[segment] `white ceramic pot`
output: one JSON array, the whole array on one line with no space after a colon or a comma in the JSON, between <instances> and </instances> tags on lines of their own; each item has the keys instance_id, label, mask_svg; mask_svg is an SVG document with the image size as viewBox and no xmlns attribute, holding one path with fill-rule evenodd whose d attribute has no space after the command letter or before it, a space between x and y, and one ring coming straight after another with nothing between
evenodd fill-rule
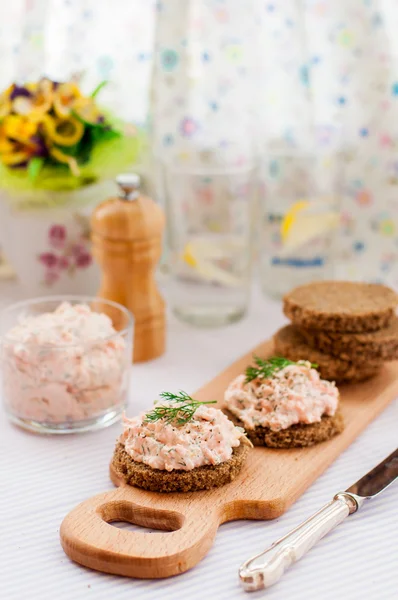
<instances>
[{"instance_id":1,"label":"white ceramic pot","mask_svg":"<svg viewBox=\"0 0 398 600\"><path fill-rule=\"evenodd\" d=\"M46 294L87 294L95 295L99 282L99 270L93 261L90 250L89 218L94 207L110 195L115 194L115 184L109 180L69 192L36 192L11 199L3 190L0 191L1 209L0 243L6 258L15 272L18 281L19 295L23 297L34 297Z\"/></svg>"}]
</instances>

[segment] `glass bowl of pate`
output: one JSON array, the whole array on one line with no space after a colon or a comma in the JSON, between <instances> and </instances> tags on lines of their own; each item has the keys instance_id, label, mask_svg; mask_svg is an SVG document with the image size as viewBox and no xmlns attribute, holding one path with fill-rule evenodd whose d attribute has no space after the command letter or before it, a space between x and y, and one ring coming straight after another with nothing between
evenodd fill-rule
<instances>
[{"instance_id":1,"label":"glass bowl of pate","mask_svg":"<svg viewBox=\"0 0 398 600\"><path fill-rule=\"evenodd\" d=\"M119 419L126 408L132 352L134 322L131 313L125 308L117 303L93 297L79 296L53 296L19 302L9 306L0 312L1 362L1 377L3 400L8 417L13 423L35 432L63 434L95 430L110 425Z\"/></svg>"}]
</instances>

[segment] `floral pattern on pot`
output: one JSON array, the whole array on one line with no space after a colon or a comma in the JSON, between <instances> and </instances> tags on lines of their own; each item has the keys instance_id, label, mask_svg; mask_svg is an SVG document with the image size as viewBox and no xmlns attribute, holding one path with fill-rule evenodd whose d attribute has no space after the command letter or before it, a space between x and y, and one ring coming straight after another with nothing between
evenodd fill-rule
<instances>
[{"instance_id":1,"label":"floral pattern on pot","mask_svg":"<svg viewBox=\"0 0 398 600\"><path fill-rule=\"evenodd\" d=\"M77 269L84 269L90 266L92 262L92 258L89 247L89 224L87 219L81 215L76 214L75 218L81 226L79 235L70 236L65 226L61 224L55 224L51 225L48 231L47 242L49 248L42 252L38 256L38 261L44 266L44 275L42 283L47 286L51 286L62 277L72 277L75 273Z\"/></svg>"}]
</instances>

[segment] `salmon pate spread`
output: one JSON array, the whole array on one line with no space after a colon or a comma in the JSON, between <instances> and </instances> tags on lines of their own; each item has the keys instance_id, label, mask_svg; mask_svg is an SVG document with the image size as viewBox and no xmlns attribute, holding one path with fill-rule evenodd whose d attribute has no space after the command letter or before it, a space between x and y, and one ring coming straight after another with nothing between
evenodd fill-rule
<instances>
[{"instance_id":1,"label":"salmon pate spread","mask_svg":"<svg viewBox=\"0 0 398 600\"><path fill-rule=\"evenodd\" d=\"M248 382L245 374L240 375L232 381L225 393L223 407L239 419L246 429L252 430L258 427L266 427L273 431L279 431L287 428L295 424L309 424L319 422L323 416L333 416L338 408L339 392L334 382L330 382L321 379L318 371L307 361L299 361L274 372L272 376L264 378L258 377Z\"/></svg>"},{"instance_id":2,"label":"salmon pate spread","mask_svg":"<svg viewBox=\"0 0 398 600\"><path fill-rule=\"evenodd\" d=\"M169 471L178 470L189 471L204 465L217 465L230 459L234 448L238 447L244 434L243 429L234 425L220 410L206 405L200 405L190 420L180 425L168 422L163 419L153 422L146 421L146 412L132 418L124 417L123 424L124 430L119 439L126 452L134 461L146 464L151 468ZM173 406L170 402L161 400L156 406Z\"/></svg>"},{"instance_id":3,"label":"salmon pate spread","mask_svg":"<svg viewBox=\"0 0 398 600\"><path fill-rule=\"evenodd\" d=\"M90 418L113 406L124 403L127 390L127 373L128 359L125 340L113 327L111 319L105 314L92 311L88 305L63 302L52 312L23 317L18 324L7 333L3 341L3 380L6 402L11 412L21 418L42 422L61 423L81 420Z\"/></svg>"}]
</instances>

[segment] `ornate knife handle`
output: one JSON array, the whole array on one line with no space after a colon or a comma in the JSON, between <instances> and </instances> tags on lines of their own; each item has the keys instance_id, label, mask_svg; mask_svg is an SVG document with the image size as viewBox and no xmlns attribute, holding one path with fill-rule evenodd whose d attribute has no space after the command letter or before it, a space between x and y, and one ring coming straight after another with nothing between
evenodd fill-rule
<instances>
[{"instance_id":1,"label":"ornate knife handle","mask_svg":"<svg viewBox=\"0 0 398 600\"><path fill-rule=\"evenodd\" d=\"M270 587L280 579L286 569L305 555L318 541L339 524L349 515L357 511L364 499L355 495L343 492L337 494L333 500L304 522L285 536L274 543L262 553L250 559L241 565L239 572L239 577L245 591L253 591Z\"/></svg>"}]
</instances>

